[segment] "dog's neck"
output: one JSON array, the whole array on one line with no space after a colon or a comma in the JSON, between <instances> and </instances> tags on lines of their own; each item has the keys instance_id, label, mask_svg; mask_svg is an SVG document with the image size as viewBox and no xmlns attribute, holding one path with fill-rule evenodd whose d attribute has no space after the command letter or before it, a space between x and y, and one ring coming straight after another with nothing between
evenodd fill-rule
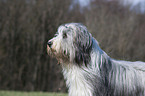
<instances>
[{"instance_id":1,"label":"dog's neck","mask_svg":"<svg viewBox=\"0 0 145 96\"><path fill-rule=\"evenodd\" d=\"M80 68L81 67L74 65L70 64L67 66L63 67L63 73L64 77L66 80L66 84L69 89L69 96L93 96L93 87L89 81L87 81L85 76L87 76L86 72Z\"/></svg>"}]
</instances>

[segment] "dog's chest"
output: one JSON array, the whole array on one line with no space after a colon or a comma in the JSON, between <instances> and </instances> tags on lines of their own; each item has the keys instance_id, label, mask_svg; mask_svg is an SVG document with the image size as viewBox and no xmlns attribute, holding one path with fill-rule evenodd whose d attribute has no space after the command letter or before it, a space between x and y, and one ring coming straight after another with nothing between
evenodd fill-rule
<instances>
[{"instance_id":1,"label":"dog's chest","mask_svg":"<svg viewBox=\"0 0 145 96\"><path fill-rule=\"evenodd\" d=\"M66 84L69 89L69 96L93 96L93 88L91 87L91 83L89 83L89 81L85 79L85 75L86 76L88 75L84 73L84 70L83 70L77 66L74 66L70 68L63 68L63 73L64 77L66 80Z\"/></svg>"}]
</instances>

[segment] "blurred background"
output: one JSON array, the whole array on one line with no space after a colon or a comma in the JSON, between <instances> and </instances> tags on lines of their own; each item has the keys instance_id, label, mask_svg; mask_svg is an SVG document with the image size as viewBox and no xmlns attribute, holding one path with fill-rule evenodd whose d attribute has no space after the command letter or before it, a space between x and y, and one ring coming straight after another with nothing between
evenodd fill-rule
<instances>
[{"instance_id":1,"label":"blurred background","mask_svg":"<svg viewBox=\"0 0 145 96\"><path fill-rule=\"evenodd\" d=\"M57 31L58 26L61 24L73 22L78 22L83 24L87 26L88 30L98 41L101 47L107 54L113 58L134 61L138 60L145 61L145 0L0 0L0 90L10 90L33 91L37 91L60 92L67 92L67 89L65 85L65 82L61 73L61 67L57 63L56 59L50 58L47 54L46 49L47 41L54 36Z\"/></svg>"}]
</instances>

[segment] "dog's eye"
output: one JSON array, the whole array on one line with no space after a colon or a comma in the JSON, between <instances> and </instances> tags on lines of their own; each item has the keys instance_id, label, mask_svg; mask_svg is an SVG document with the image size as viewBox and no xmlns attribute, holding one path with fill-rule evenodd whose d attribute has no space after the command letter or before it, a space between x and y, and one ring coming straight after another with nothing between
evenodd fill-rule
<instances>
[{"instance_id":1,"label":"dog's eye","mask_svg":"<svg viewBox=\"0 0 145 96\"><path fill-rule=\"evenodd\" d=\"M65 32L63 35L63 38L67 38L67 34Z\"/></svg>"}]
</instances>

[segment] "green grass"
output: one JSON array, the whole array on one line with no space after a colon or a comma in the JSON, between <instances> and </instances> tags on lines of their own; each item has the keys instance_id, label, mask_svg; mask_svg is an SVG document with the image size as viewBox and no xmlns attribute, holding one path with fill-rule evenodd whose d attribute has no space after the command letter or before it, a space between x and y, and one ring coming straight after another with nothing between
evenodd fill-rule
<instances>
[{"instance_id":1,"label":"green grass","mask_svg":"<svg viewBox=\"0 0 145 96\"><path fill-rule=\"evenodd\" d=\"M69 96L67 94L61 93L55 93L41 92L27 92L13 91L0 91L0 96Z\"/></svg>"}]
</instances>

